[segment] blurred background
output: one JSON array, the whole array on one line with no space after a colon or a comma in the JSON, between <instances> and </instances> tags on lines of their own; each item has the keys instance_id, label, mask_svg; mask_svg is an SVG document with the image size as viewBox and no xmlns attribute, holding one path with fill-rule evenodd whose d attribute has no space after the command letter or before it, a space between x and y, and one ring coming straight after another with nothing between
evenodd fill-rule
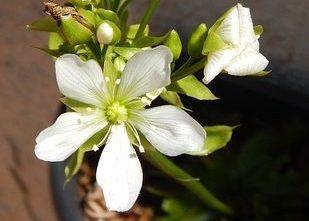
<instances>
[{"instance_id":1,"label":"blurred background","mask_svg":"<svg viewBox=\"0 0 309 221\"><path fill-rule=\"evenodd\" d=\"M254 210L254 220L273 220L269 214L279 217L279 213L287 216L280 220L306 220L308 216L308 194L309 190L308 173L308 126L309 92L308 33L309 17L308 12L309 2L305 0L250 0L241 2L246 6L250 7L255 24L263 24L264 32L261 41L261 51L270 61L271 74L264 78L241 78L221 76L211 83L210 87L221 100L210 103L189 102L185 98L185 103L196 112L192 114L206 125L219 124L242 125L240 129L235 131L232 141L228 148L213 155L205 163L209 169L202 174L196 174L209 180L210 188L241 211L243 220L250 220L252 214L246 215L246 210ZM11 0L0 6L0 154L0 220L7 221L56 221L60 220L55 206L56 202L51 186L50 169L47 163L37 160L33 155L34 140L38 132L52 123L59 111L58 99L60 95L57 89L54 72L53 62L50 57L31 47L47 45L47 34L26 31L26 24L42 16L42 2L35 0ZM202 22L210 25L237 1L223 0L163 0L151 23L151 31L156 34L161 34L171 28L176 29L185 41L195 26ZM130 22L138 22L149 1L133 0Z\"/></svg>"}]
</instances>

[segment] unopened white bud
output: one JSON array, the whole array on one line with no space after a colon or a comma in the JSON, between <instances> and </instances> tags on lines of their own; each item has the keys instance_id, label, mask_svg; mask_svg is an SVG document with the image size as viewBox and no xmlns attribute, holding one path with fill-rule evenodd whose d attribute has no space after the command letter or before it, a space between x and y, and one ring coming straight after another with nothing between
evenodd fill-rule
<instances>
[{"instance_id":1,"label":"unopened white bud","mask_svg":"<svg viewBox=\"0 0 309 221\"><path fill-rule=\"evenodd\" d=\"M121 33L118 27L113 23L109 21L104 21L104 22L100 24L97 30L97 38L99 43L102 44L114 44L119 42L121 35Z\"/></svg>"}]
</instances>

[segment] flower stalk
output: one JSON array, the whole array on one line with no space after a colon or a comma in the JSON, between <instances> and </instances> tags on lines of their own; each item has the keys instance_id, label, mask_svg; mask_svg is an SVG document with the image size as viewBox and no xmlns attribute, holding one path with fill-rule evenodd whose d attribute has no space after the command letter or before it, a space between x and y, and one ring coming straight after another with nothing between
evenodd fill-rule
<instances>
[{"instance_id":1,"label":"flower stalk","mask_svg":"<svg viewBox=\"0 0 309 221\"><path fill-rule=\"evenodd\" d=\"M142 36L146 27L149 22L150 19L158 5L159 5L160 1L161 0L152 0L145 14L144 15L140 24L137 32L135 36L134 41L135 42Z\"/></svg>"},{"instance_id":2,"label":"flower stalk","mask_svg":"<svg viewBox=\"0 0 309 221\"><path fill-rule=\"evenodd\" d=\"M179 80L197 72L203 69L205 65L206 61L206 58L203 58L192 64L192 58L189 58L187 62L181 67L174 72L171 77L171 81L174 82L178 81Z\"/></svg>"},{"instance_id":3,"label":"flower stalk","mask_svg":"<svg viewBox=\"0 0 309 221\"><path fill-rule=\"evenodd\" d=\"M233 213L232 209L223 203L208 191L206 187L201 184L200 182L185 171L179 167L170 160L163 155L157 151L144 139L144 146L145 152L141 155L149 162L162 171L177 182L186 188L198 197L207 206L212 209L227 215L232 215Z\"/></svg>"}]
</instances>

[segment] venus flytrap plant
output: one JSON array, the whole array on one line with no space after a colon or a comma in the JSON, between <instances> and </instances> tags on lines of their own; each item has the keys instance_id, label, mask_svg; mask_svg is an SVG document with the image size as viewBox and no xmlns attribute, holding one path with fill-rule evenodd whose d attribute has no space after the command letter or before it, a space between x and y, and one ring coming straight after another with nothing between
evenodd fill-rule
<instances>
[{"instance_id":1,"label":"venus flytrap plant","mask_svg":"<svg viewBox=\"0 0 309 221\"><path fill-rule=\"evenodd\" d=\"M233 75L250 75L264 70L268 63L267 59L259 53L258 39L262 32L261 26L253 27L250 11L239 4L231 9L208 30L205 24L200 24L192 33L187 45L188 59L183 65L178 66L183 44L177 32L172 30L158 37L150 34L149 21L160 1L152 0L140 24L127 25L128 12L127 7L132 0L115 1L111 0L69 0L70 6L61 6L54 3L45 3L45 12L55 20L45 18L34 22L28 26L29 29L50 32L49 48L39 48L56 58L56 76L59 89L64 96L61 100L71 111L60 115L54 124L40 133L36 139L35 153L38 158L47 161L62 161L71 156L70 161L65 169L66 183L77 173L87 151L97 151L103 147L96 174L98 184L102 187L107 207L111 210L126 211L132 207L138 196L142 186L143 174L137 153L174 180L186 188L203 202L208 208L224 214L232 214L232 210L213 196L201 182L182 169L164 155L175 156L182 154L205 156L225 146L231 138L233 127L223 126L203 127L183 110L190 110L183 106L179 93L200 100L214 100L218 99L194 74L204 68L204 83L208 83L221 72L225 71ZM159 97L171 105L151 107L152 101Z\"/></svg>"}]
</instances>

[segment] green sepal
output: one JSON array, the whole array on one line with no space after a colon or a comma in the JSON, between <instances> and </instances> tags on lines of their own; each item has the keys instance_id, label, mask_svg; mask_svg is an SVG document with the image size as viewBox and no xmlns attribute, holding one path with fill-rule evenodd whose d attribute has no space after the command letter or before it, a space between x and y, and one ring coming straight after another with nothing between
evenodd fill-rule
<instances>
[{"instance_id":1,"label":"green sepal","mask_svg":"<svg viewBox=\"0 0 309 221\"><path fill-rule=\"evenodd\" d=\"M189 39L187 48L188 54L192 57L197 57L201 56L203 48L207 35L207 28L206 24L200 24L192 33Z\"/></svg>"},{"instance_id":2,"label":"green sepal","mask_svg":"<svg viewBox=\"0 0 309 221\"><path fill-rule=\"evenodd\" d=\"M72 110L80 113L90 112L86 109L88 108L89 108L89 107L94 109L97 108L93 106L82 102L78 101L65 97L61 98L59 100L68 107Z\"/></svg>"},{"instance_id":3,"label":"green sepal","mask_svg":"<svg viewBox=\"0 0 309 221\"><path fill-rule=\"evenodd\" d=\"M207 134L207 137L204 146L204 150L203 150L199 152L189 153L192 155L196 155L203 156L208 155L212 153L217 150L218 150L227 145L227 143L231 140L233 131L236 127L232 127L223 125L220 125L216 126L205 126L204 128Z\"/></svg>"},{"instance_id":4,"label":"green sepal","mask_svg":"<svg viewBox=\"0 0 309 221\"><path fill-rule=\"evenodd\" d=\"M113 48L114 52L115 52L122 57L127 60L128 60L135 54L140 51L142 50L139 48L123 47L115 47Z\"/></svg>"},{"instance_id":5,"label":"green sepal","mask_svg":"<svg viewBox=\"0 0 309 221\"><path fill-rule=\"evenodd\" d=\"M128 30L126 36L127 38L132 40L134 39L136 34L139 27L139 24L133 24L135 25L130 25L128 28ZM143 33L144 36L148 36L149 34L149 25L146 25L146 27Z\"/></svg>"},{"instance_id":6,"label":"green sepal","mask_svg":"<svg viewBox=\"0 0 309 221\"><path fill-rule=\"evenodd\" d=\"M96 26L96 17L94 13L93 11L92 13L92 11L81 8L78 8L77 10L80 15L87 21L87 23L94 27Z\"/></svg>"},{"instance_id":7,"label":"green sepal","mask_svg":"<svg viewBox=\"0 0 309 221\"><path fill-rule=\"evenodd\" d=\"M113 47L111 46L107 49L104 62L104 68L103 70L104 76L109 78L109 82L107 82L107 85L110 91L113 91L114 86L115 82L119 77L120 79L121 72L117 70L113 62L113 55L114 57L113 51Z\"/></svg>"},{"instance_id":8,"label":"green sepal","mask_svg":"<svg viewBox=\"0 0 309 221\"><path fill-rule=\"evenodd\" d=\"M271 71L261 71L255 74L249 75L247 76L258 77L263 77L271 73L273 71L269 70Z\"/></svg>"},{"instance_id":9,"label":"green sepal","mask_svg":"<svg viewBox=\"0 0 309 221\"><path fill-rule=\"evenodd\" d=\"M254 26L254 29L255 35L261 36L262 35L264 30L262 25L261 25Z\"/></svg>"},{"instance_id":10,"label":"green sepal","mask_svg":"<svg viewBox=\"0 0 309 221\"><path fill-rule=\"evenodd\" d=\"M209 30L209 32L213 32L217 31L218 28L226 17L228 17L226 16L230 14L229 13L233 10L235 6L233 7L228 10L220 17L219 18L215 23Z\"/></svg>"},{"instance_id":11,"label":"green sepal","mask_svg":"<svg viewBox=\"0 0 309 221\"><path fill-rule=\"evenodd\" d=\"M96 24L97 22L97 26L103 22L104 20L108 20L116 24L119 24L119 18L116 13L110 10L103 9L99 9L95 12L97 16L96 20L97 18Z\"/></svg>"},{"instance_id":12,"label":"green sepal","mask_svg":"<svg viewBox=\"0 0 309 221\"><path fill-rule=\"evenodd\" d=\"M44 18L37 20L26 26L28 28L26 29L37 31L53 32L57 32L59 29L59 28L55 20L51 18Z\"/></svg>"},{"instance_id":13,"label":"green sepal","mask_svg":"<svg viewBox=\"0 0 309 221\"><path fill-rule=\"evenodd\" d=\"M183 109L188 110L183 104L180 97L177 92L171 91L167 91L166 89L160 94L160 98L167 102L168 102L168 103Z\"/></svg>"},{"instance_id":14,"label":"green sepal","mask_svg":"<svg viewBox=\"0 0 309 221\"><path fill-rule=\"evenodd\" d=\"M60 45L62 45L64 42L63 38L61 37L59 33L50 33L49 35L48 44L48 48L54 50L59 49Z\"/></svg>"},{"instance_id":15,"label":"green sepal","mask_svg":"<svg viewBox=\"0 0 309 221\"><path fill-rule=\"evenodd\" d=\"M125 60L120 56L119 56L115 58L113 64L114 62L114 65L117 71L122 72L123 72L124 69L126 64Z\"/></svg>"},{"instance_id":16,"label":"green sepal","mask_svg":"<svg viewBox=\"0 0 309 221\"><path fill-rule=\"evenodd\" d=\"M193 75L190 75L186 77L173 83L167 87L167 90L169 90L177 92L195 98L199 100L217 100L218 98L202 83Z\"/></svg>"},{"instance_id":17,"label":"green sepal","mask_svg":"<svg viewBox=\"0 0 309 221\"><path fill-rule=\"evenodd\" d=\"M217 51L222 49L229 48L230 46L230 45L225 43L223 40L217 33L213 32L209 32L208 36L207 37L203 46L202 54L205 55L209 54L208 53Z\"/></svg>"},{"instance_id":18,"label":"green sepal","mask_svg":"<svg viewBox=\"0 0 309 221\"><path fill-rule=\"evenodd\" d=\"M69 0L67 1L77 7L83 7L88 6L92 4L92 1L90 0Z\"/></svg>"},{"instance_id":19,"label":"green sepal","mask_svg":"<svg viewBox=\"0 0 309 221\"><path fill-rule=\"evenodd\" d=\"M106 128L98 132L87 141L71 156L69 161L65 168L64 172L65 174L66 179L65 180L64 187L73 177L73 176L77 174L82 164L85 153L92 150L93 146L99 144L105 136L108 130L108 127L106 127Z\"/></svg>"},{"instance_id":20,"label":"green sepal","mask_svg":"<svg viewBox=\"0 0 309 221\"><path fill-rule=\"evenodd\" d=\"M63 16L61 19L61 25L60 27L63 34L65 38L71 45L75 45L87 43L90 41L93 35L92 31L79 22L70 15L68 16Z\"/></svg>"},{"instance_id":21,"label":"green sepal","mask_svg":"<svg viewBox=\"0 0 309 221\"><path fill-rule=\"evenodd\" d=\"M156 37L150 36L144 36L138 39L134 44L135 47L143 48L144 47L150 47L155 46L161 44L165 41L169 34L170 33L168 33L163 36Z\"/></svg>"},{"instance_id":22,"label":"green sepal","mask_svg":"<svg viewBox=\"0 0 309 221\"><path fill-rule=\"evenodd\" d=\"M163 44L168 47L171 51L173 55L173 59L174 61L178 59L180 57L182 50L182 43L180 38L178 34L175 30L171 30L168 35L166 39L164 40Z\"/></svg>"},{"instance_id":23,"label":"green sepal","mask_svg":"<svg viewBox=\"0 0 309 221\"><path fill-rule=\"evenodd\" d=\"M62 52L58 49L53 49L38 47L33 47L40 50L46 53L47 54L57 58L58 57L59 57L64 54L66 53Z\"/></svg>"}]
</instances>

